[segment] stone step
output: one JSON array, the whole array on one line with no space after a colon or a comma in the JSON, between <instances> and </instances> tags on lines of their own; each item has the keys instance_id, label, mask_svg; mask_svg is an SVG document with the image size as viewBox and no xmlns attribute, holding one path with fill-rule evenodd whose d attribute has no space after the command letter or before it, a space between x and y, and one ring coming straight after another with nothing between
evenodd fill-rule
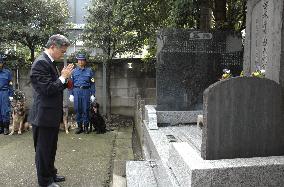
<instances>
[{"instance_id":1,"label":"stone step","mask_svg":"<svg viewBox=\"0 0 284 187\"><path fill-rule=\"evenodd\" d=\"M126 166L126 171L127 187L158 187L156 180L154 176L153 167L152 169L151 161L127 161Z\"/></svg>"}]
</instances>

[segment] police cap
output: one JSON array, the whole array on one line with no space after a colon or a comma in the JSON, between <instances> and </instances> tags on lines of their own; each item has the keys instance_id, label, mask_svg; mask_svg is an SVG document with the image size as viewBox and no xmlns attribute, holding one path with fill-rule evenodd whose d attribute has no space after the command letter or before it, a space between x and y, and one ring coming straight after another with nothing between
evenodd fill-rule
<instances>
[{"instance_id":1,"label":"police cap","mask_svg":"<svg viewBox=\"0 0 284 187\"><path fill-rule=\"evenodd\" d=\"M4 63L4 59L8 58L6 57L8 56L0 54L0 62L1 64Z\"/></svg>"},{"instance_id":2,"label":"police cap","mask_svg":"<svg viewBox=\"0 0 284 187\"><path fill-rule=\"evenodd\" d=\"M76 59L79 60L86 60L86 58L85 54L77 54Z\"/></svg>"}]
</instances>

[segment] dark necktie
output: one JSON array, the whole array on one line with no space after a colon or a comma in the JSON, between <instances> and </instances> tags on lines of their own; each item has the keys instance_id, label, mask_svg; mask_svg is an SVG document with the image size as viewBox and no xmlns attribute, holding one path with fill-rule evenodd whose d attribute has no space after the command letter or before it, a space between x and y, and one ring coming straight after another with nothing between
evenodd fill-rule
<instances>
[{"instance_id":1,"label":"dark necktie","mask_svg":"<svg viewBox=\"0 0 284 187\"><path fill-rule=\"evenodd\" d=\"M53 60L52 64L57 73L58 78L60 74L60 73L56 65L55 66L55 62Z\"/></svg>"}]
</instances>

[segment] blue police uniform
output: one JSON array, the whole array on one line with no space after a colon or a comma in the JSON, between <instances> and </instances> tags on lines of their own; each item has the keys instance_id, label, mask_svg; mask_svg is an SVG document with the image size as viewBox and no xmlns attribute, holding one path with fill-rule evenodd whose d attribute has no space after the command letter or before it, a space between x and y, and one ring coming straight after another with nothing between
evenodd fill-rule
<instances>
[{"instance_id":1,"label":"blue police uniform","mask_svg":"<svg viewBox=\"0 0 284 187\"><path fill-rule=\"evenodd\" d=\"M3 67L4 68L0 69L0 110L1 108L0 115L0 134L4 132L4 133L6 136L9 132L10 118L10 114L11 110L9 97L11 97L13 96L12 77L12 73L7 69ZM0 62L1 64L4 63L2 56L0 54Z\"/></svg>"},{"instance_id":2,"label":"blue police uniform","mask_svg":"<svg viewBox=\"0 0 284 187\"><path fill-rule=\"evenodd\" d=\"M73 71L71 76L71 80L73 84L73 88L70 91L70 95L74 95L74 108L76 115L76 121L78 125L79 131L77 131L77 134L82 132L83 131L82 126L84 126L85 132L88 133L87 128L88 130L89 124L89 114L90 102L90 98L92 95L95 96L95 83L94 78L95 74L92 70L91 68L84 68L76 67ZM80 59L80 57L84 60L86 60L84 55L79 56L77 59Z\"/></svg>"}]
</instances>

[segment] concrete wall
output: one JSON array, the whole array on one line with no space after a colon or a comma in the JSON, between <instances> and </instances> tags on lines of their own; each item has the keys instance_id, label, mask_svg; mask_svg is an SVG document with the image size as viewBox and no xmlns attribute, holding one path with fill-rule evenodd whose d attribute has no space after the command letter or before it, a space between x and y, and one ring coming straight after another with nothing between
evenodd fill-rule
<instances>
[{"instance_id":1,"label":"concrete wall","mask_svg":"<svg viewBox=\"0 0 284 187\"><path fill-rule=\"evenodd\" d=\"M156 86L155 69L147 70L148 71L141 70L143 67L143 63L138 61L133 61L132 68L128 68L128 62L124 61L125 62L116 60L111 67L111 77L110 90L112 99L111 102L112 107L111 112L115 114L121 114L129 116L134 116L135 98L136 95L140 95L144 99L147 104L156 104ZM102 65L100 64L96 73L96 81L97 93L96 95L98 102L102 101L102 86L103 88L102 81Z\"/></svg>"},{"instance_id":2,"label":"concrete wall","mask_svg":"<svg viewBox=\"0 0 284 187\"><path fill-rule=\"evenodd\" d=\"M112 113L117 114L130 116L134 116L135 105L135 96L140 95L145 100L146 104L156 104L156 86L155 71L154 64L151 65L152 68L145 68L149 70L146 71L142 61L137 60L133 61L132 68L133 69L129 69L126 61L122 61L116 62L111 66L111 81L110 85L112 101ZM28 73L29 75L29 70L21 70L19 74L20 75L19 82L20 89L23 90L26 96L28 109L31 105L32 99L32 89L29 80ZM98 102L101 103L102 99L102 65L97 63L96 68L96 97ZM68 102L68 106L72 108L72 104Z\"/></svg>"}]
</instances>

